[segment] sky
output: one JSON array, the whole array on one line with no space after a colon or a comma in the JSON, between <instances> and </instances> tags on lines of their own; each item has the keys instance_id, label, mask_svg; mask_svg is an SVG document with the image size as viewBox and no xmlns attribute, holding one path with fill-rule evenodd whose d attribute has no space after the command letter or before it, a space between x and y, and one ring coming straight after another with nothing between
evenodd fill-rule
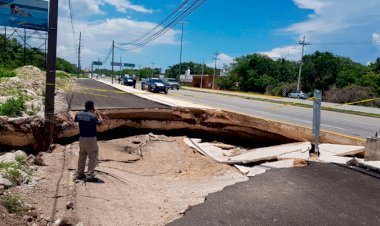
<instances>
[{"instance_id":1,"label":"sky","mask_svg":"<svg viewBox=\"0 0 380 226\"><path fill-rule=\"evenodd\" d=\"M340 56L348 57L359 63L366 64L373 62L380 56L380 0L232 0L207 0L201 7L184 19L182 62L204 62L213 68L215 55L217 51L217 67L221 68L232 63L235 58L249 54L258 53L265 54L274 59L283 58L290 60L299 61L301 57L301 46L298 42L305 36L307 41L310 45L305 46L305 54L310 54L316 51L328 51ZM57 55L73 63L77 62L76 46L79 40L79 32L81 32L81 52L82 68L90 68L91 62L99 60L104 62L113 40L117 43L129 42L155 26L181 4L182 0L59 0L59 6ZM141 48L131 51L115 50L115 62L132 63L139 67L155 67L164 69L179 63L180 57L181 35L181 24L170 29L167 33L151 43ZM110 59L104 67L110 68ZM70 18L69 2L72 9Z\"/></svg>"}]
</instances>

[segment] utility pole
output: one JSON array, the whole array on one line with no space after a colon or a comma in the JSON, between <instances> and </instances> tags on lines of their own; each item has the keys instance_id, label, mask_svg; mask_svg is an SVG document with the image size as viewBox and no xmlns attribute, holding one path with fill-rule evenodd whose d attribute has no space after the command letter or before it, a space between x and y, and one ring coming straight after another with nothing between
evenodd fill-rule
<instances>
[{"instance_id":1,"label":"utility pole","mask_svg":"<svg viewBox=\"0 0 380 226\"><path fill-rule=\"evenodd\" d=\"M122 66L122 62L121 57L120 55L120 79L122 76L123 71L121 70L123 70Z\"/></svg>"},{"instance_id":2,"label":"utility pole","mask_svg":"<svg viewBox=\"0 0 380 226\"><path fill-rule=\"evenodd\" d=\"M218 52L217 50L214 54L215 54L215 57L212 59L215 59L214 71L212 85L212 90L214 90L215 77L216 73L216 68L217 60L219 60L219 58L217 57L219 53Z\"/></svg>"},{"instance_id":3,"label":"utility pole","mask_svg":"<svg viewBox=\"0 0 380 226\"><path fill-rule=\"evenodd\" d=\"M304 36L302 41L299 41L299 44L302 45L302 49L301 58L299 71L298 78L297 87L297 91L300 91L300 84L302 69L303 63L304 49L305 45L310 45L310 43L309 42L305 42L305 36Z\"/></svg>"},{"instance_id":4,"label":"utility pole","mask_svg":"<svg viewBox=\"0 0 380 226\"><path fill-rule=\"evenodd\" d=\"M154 75L154 70L155 62L152 62L152 78Z\"/></svg>"},{"instance_id":5,"label":"utility pole","mask_svg":"<svg viewBox=\"0 0 380 226\"><path fill-rule=\"evenodd\" d=\"M58 13L58 0L50 0L49 9L48 39L48 47L47 64L46 77L45 100L45 124L40 130L40 135L43 134L44 138L36 142L35 149L41 151L48 151L49 148L54 138L54 124L55 120L54 115L55 95L56 73L56 53L57 47Z\"/></svg>"},{"instance_id":6,"label":"utility pole","mask_svg":"<svg viewBox=\"0 0 380 226\"><path fill-rule=\"evenodd\" d=\"M179 69L179 78L181 75L181 69L182 59L183 43L183 31L185 22L181 22L178 24L181 24L181 31L182 29L181 34L181 41L180 54Z\"/></svg>"},{"instance_id":7,"label":"utility pole","mask_svg":"<svg viewBox=\"0 0 380 226\"><path fill-rule=\"evenodd\" d=\"M202 68L202 72L201 79L200 88L203 88L203 83L202 85L203 81L204 69L204 59L203 61Z\"/></svg>"},{"instance_id":8,"label":"utility pole","mask_svg":"<svg viewBox=\"0 0 380 226\"><path fill-rule=\"evenodd\" d=\"M79 78L81 70L81 63L80 65L81 61L80 63L81 55L80 57L81 53L81 31L79 35L79 39L78 54L78 73L77 77Z\"/></svg>"},{"instance_id":9,"label":"utility pole","mask_svg":"<svg viewBox=\"0 0 380 226\"><path fill-rule=\"evenodd\" d=\"M112 59L111 63L112 73L111 78L112 76L111 82L113 85L114 75L114 48L115 46L114 41L113 39L112 46Z\"/></svg>"},{"instance_id":10,"label":"utility pole","mask_svg":"<svg viewBox=\"0 0 380 226\"><path fill-rule=\"evenodd\" d=\"M56 59L57 37L57 32L58 26L57 22L58 18L58 0L51 0L49 6L49 16L48 39L48 45L47 64L46 79L45 102L45 119L50 120L54 120L54 109L55 91L56 69Z\"/></svg>"}]
</instances>

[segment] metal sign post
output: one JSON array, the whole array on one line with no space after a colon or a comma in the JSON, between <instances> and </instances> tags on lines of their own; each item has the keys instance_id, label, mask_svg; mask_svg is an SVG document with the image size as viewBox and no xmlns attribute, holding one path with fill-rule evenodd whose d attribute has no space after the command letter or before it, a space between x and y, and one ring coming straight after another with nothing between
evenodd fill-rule
<instances>
[{"instance_id":1,"label":"metal sign post","mask_svg":"<svg viewBox=\"0 0 380 226\"><path fill-rule=\"evenodd\" d=\"M312 127L313 131L313 134L315 138L315 152L319 154L319 146L318 148L319 142L320 131L321 117L321 107L322 95L322 91L320 90L315 89L314 92L313 114L313 123Z\"/></svg>"}]
</instances>

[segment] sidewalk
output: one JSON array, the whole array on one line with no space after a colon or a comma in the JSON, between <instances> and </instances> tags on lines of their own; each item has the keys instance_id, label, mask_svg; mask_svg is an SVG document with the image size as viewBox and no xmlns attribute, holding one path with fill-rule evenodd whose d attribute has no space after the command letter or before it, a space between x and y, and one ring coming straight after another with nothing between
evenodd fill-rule
<instances>
[{"instance_id":1,"label":"sidewalk","mask_svg":"<svg viewBox=\"0 0 380 226\"><path fill-rule=\"evenodd\" d=\"M224 95L235 96L245 98L250 98L264 101L277 102L284 102L284 104L290 104L294 103L308 105L313 107L313 100L307 100L291 98L274 96L266 95L263 94L247 93L231 91L216 90L204 89L192 87L186 87L182 87L183 89L197 92L210 93ZM334 103L322 102L322 107L325 107L344 111L348 111L345 113L350 113L349 111L359 112L371 114L376 114L380 116L380 108L368 107L352 105L345 105Z\"/></svg>"}]
</instances>

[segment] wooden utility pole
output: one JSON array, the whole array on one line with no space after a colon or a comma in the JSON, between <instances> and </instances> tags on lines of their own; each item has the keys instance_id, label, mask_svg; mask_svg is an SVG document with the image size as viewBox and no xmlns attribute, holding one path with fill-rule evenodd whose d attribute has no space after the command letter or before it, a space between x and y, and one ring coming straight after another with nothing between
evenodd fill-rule
<instances>
[{"instance_id":1,"label":"wooden utility pole","mask_svg":"<svg viewBox=\"0 0 380 226\"><path fill-rule=\"evenodd\" d=\"M57 37L57 33L58 25L57 27L58 13L58 0L50 0L49 13L48 41L47 67L46 75L45 110L45 119L53 119L54 113L54 105L55 91L56 69L56 57Z\"/></svg>"}]
</instances>

